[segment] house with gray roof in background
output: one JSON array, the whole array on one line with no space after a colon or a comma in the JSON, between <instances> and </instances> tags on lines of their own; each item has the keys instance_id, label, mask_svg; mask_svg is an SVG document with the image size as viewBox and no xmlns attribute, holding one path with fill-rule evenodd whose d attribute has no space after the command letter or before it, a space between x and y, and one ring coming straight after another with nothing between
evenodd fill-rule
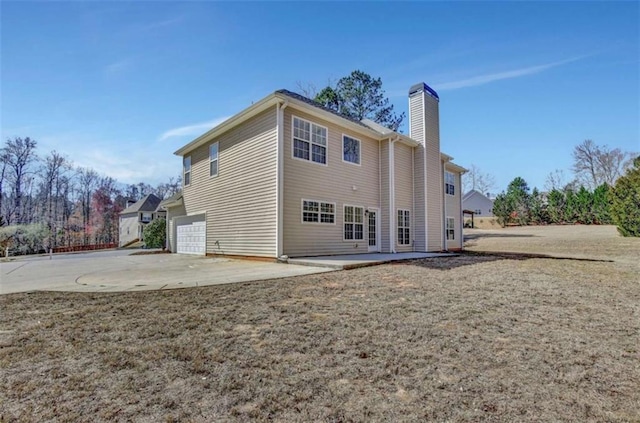
<instances>
[{"instance_id":1,"label":"house with gray roof in background","mask_svg":"<svg viewBox=\"0 0 640 423\"><path fill-rule=\"evenodd\" d=\"M468 210L473 212L475 217L493 217L493 200L489 196L482 193L476 190L472 190L463 195L462 204L463 210Z\"/></svg>"},{"instance_id":2,"label":"house with gray roof in background","mask_svg":"<svg viewBox=\"0 0 640 423\"><path fill-rule=\"evenodd\" d=\"M129 205L119 215L119 246L122 247L138 240L143 241L143 233L145 226L154 220L161 217L166 218L166 210L160 207L161 199L153 194L148 194L138 201Z\"/></svg>"},{"instance_id":3,"label":"house with gray roof in background","mask_svg":"<svg viewBox=\"0 0 640 423\"><path fill-rule=\"evenodd\" d=\"M440 152L439 95L423 82L409 89L409 135L396 132L369 120L354 120L326 108L312 100L287 90L275 91L174 152L183 159L183 192L162 204L167 211L167 243L172 252L192 254L217 254L273 258L382 252L387 253L457 250L462 248L462 213L461 176L466 170L454 163L452 157Z\"/></svg>"}]
</instances>

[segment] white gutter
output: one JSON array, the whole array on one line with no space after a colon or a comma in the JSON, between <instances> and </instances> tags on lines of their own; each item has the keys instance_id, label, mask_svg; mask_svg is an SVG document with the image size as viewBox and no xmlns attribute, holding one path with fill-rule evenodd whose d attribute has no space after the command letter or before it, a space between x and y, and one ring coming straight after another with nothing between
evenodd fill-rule
<instances>
[{"instance_id":1,"label":"white gutter","mask_svg":"<svg viewBox=\"0 0 640 423\"><path fill-rule=\"evenodd\" d=\"M281 105L280 101L276 104L277 126L276 160L277 164L276 183L276 212L277 216L276 225L276 258L283 256L283 230L284 226L283 221L283 212L284 174L284 110L288 105L288 100L285 100Z\"/></svg>"}]
</instances>

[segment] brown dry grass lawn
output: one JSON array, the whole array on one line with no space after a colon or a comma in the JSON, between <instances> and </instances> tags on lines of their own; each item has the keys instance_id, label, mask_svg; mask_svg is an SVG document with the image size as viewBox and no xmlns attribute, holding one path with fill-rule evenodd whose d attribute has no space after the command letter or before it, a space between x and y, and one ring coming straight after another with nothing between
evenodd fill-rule
<instances>
[{"instance_id":1,"label":"brown dry grass lawn","mask_svg":"<svg viewBox=\"0 0 640 423\"><path fill-rule=\"evenodd\" d=\"M265 282L179 290L114 294L56 293L13 294L0 297L0 421L317 421L321 422L380 421L509 421L640 422L640 240L619 238L612 227L544 227L472 232L469 245L475 252L453 258L425 260ZM517 255L485 255L482 250L553 254L614 261L561 260Z\"/></svg>"}]
</instances>

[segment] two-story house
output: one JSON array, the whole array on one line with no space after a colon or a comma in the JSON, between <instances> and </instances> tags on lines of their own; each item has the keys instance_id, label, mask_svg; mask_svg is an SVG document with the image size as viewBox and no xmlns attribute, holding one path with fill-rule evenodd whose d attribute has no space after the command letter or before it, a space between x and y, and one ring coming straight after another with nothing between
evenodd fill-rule
<instances>
[{"instance_id":1,"label":"two-story house","mask_svg":"<svg viewBox=\"0 0 640 423\"><path fill-rule=\"evenodd\" d=\"M421 83L411 87L409 94L409 136L398 133L367 120L355 121L323 107L309 99L286 90L276 91L176 151L183 159L183 193L162 204L168 211L168 246L173 252L199 254L221 254L278 258L284 255L292 257L377 252L393 253L398 252L457 250L462 248L461 174L466 171L440 150L439 119L439 98L436 92L425 84Z\"/></svg>"},{"instance_id":2,"label":"two-story house","mask_svg":"<svg viewBox=\"0 0 640 423\"><path fill-rule=\"evenodd\" d=\"M166 210L159 207L161 199L153 194L149 194L136 202L131 204L120 213L119 218L119 246L121 247L137 240L143 241L143 232L146 225L157 218L166 217Z\"/></svg>"}]
</instances>

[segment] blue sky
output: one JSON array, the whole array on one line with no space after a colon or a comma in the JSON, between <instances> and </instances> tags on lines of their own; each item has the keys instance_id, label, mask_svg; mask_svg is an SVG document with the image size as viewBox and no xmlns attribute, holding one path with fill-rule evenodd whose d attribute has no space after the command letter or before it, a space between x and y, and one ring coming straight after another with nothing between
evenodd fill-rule
<instances>
[{"instance_id":1,"label":"blue sky","mask_svg":"<svg viewBox=\"0 0 640 423\"><path fill-rule=\"evenodd\" d=\"M54 149L67 155L76 165L89 166L124 183L146 182L156 184L181 173L181 161L171 153L221 121L280 88L296 90L298 82L322 87L358 68L382 80L387 94L398 112L407 111L407 91L412 84L423 81L439 91L442 149L463 166L475 165L495 177L499 192L517 175L542 189L548 173L561 168L569 178L572 147L586 139L630 151L640 151L640 11L638 2L334 2L317 3L305 2L23 2L1 1L1 139L30 136L38 141L41 155Z\"/></svg>"}]
</instances>

